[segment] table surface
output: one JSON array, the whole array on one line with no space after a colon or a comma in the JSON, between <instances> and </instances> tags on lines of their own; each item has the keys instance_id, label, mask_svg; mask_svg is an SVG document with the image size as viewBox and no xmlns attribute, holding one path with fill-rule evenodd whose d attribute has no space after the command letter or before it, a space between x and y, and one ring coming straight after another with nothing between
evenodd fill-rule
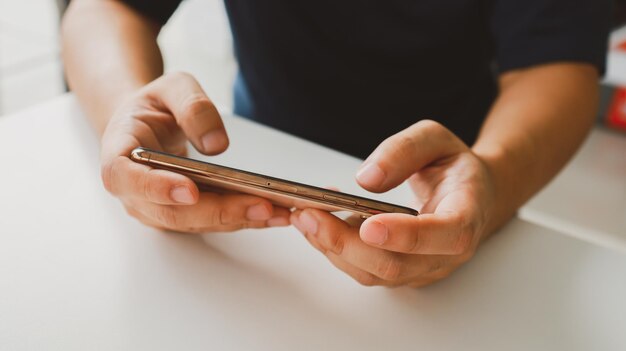
<instances>
[{"instance_id":1,"label":"table surface","mask_svg":"<svg viewBox=\"0 0 626 351\"><path fill-rule=\"evenodd\" d=\"M120 204L101 188L98 167L98 146L72 95L0 120L0 159L3 165L0 180L0 350L85 350L257 349L278 350L311 349L358 349L369 350L411 348L438 350L626 350L626 300L626 256L517 218L482 247L474 259L448 280L424 289L363 288L333 267L292 228L285 228L199 236L164 233L144 227L125 214ZM352 179L358 160L241 119L229 116L225 120L233 144L226 154L215 159L225 164L275 174L319 185L337 185L350 192L361 193ZM407 202L405 188L384 196L386 200Z\"/></svg>"}]
</instances>

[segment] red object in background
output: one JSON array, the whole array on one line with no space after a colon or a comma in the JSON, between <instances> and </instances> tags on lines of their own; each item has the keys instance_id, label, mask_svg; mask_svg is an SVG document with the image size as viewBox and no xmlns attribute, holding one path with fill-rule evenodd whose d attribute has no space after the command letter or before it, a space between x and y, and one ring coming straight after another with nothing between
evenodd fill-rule
<instances>
[{"instance_id":1,"label":"red object in background","mask_svg":"<svg viewBox=\"0 0 626 351\"><path fill-rule=\"evenodd\" d=\"M613 47L613 50L620 51L626 51L626 41L624 41L619 43Z\"/></svg>"},{"instance_id":2,"label":"red object in background","mask_svg":"<svg viewBox=\"0 0 626 351\"><path fill-rule=\"evenodd\" d=\"M617 129L626 130L626 88L619 88L615 90L606 118L606 122L609 126Z\"/></svg>"},{"instance_id":3,"label":"red object in background","mask_svg":"<svg viewBox=\"0 0 626 351\"><path fill-rule=\"evenodd\" d=\"M626 87L613 86L609 85L607 89L611 89L612 91L606 93L610 96L605 100L603 100L601 108L602 119L607 126L622 131L626 131ZM621 40L611 47L611 51L621 52L619 54L626 54L626 40ZM626 11L626 0L624 0L625 9Z\"/></svg>"}]
</instances>

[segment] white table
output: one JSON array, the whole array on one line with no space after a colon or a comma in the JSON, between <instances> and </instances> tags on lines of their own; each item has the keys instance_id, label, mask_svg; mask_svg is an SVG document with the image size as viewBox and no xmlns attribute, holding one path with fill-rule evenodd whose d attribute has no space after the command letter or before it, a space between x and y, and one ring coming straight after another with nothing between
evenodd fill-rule
<instances>
[{"instance_id":1,"label":"white table","mask_svg":"<svg viewBox=\"0 0 626 351\"><path fill-rule=\"evenodd\" d=\"M197 236L166 234L144 227L126 215L116 200L104 193L99 178L96 141L71 95L0 120L0 350L219 350L386 349L472 350L626 350L626 256L521 220L514 220L483 247L473 261L448 280L423 290L363 288L335 269L292 228L239 232L234 234ZM358 160L231 116L226 121L233 144L220 162L290 177L320 185L335 184L349 191L357 191L352 179ZM407 200L401 191L387 195L387 199L401 202ZM58 155L57 162L46 155Z\"/></svg>"}]
</instances>

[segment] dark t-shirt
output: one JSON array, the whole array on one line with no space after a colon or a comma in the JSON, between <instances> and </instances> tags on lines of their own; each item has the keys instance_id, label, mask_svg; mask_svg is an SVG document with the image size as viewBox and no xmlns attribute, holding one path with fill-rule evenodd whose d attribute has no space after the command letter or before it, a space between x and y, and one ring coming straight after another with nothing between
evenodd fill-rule
<instances>
[{"instance_id":1,"label":"dark t-shirt","mask_svg":"<svg viewBox=\"0 0 626 351\"><path fill-rule=\"evenodd\" d=\"M610 0L280 0L225 0L240 68L240 78L250 99L249 118L347 153L361 157L367 156L382 140L424 118L437 120L471 145L498 92L496 81L498 73L548 62L565 61L590 63L604 72L610 14ZM164 24L181 1L124 0L133 8Z\"/></svg>"}]
</instances>

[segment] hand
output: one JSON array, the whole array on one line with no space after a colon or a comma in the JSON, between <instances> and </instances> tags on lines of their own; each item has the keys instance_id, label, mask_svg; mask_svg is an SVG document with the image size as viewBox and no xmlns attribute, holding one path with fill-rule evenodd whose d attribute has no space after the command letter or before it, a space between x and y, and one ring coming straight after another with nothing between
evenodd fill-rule
<instances>
[{"instance_id":1,"label":"hand","mask_svg":"<svg viewBox=\"0 0 626 351\"><path fill-rule=\"evenodd\" d=\"M294 212L291 216L291 221L305 236L312 245L324 254L337 267L364 285L376 285L393 286L406 285L418 287L430 284L446 277L471 258L482 239L486 236L491 226L488 222L495 204L494 182L486 165L459 139L450 131L434 121L420 121L407 129L385 140L363 164L357 175L357 181L365 189L376 192L388 191L408 179L421 213L418 217L402 214L382 214L371 217L364 221L353 220L343 221L326 212L312 209Z\"/></svg>"},{"instance_id":2,"label":"hand","mask_svg":"<svg viewBox=\"0 0 626 351\"><path fill-rule=\"evenodd\" d=\"M243 228L258 228L288 225L290 212L284 208L276 207L266 200L255 196L235 194L200 193L195 183L185 176L163 170L154 169L131 161L128 156L133 149L140 146L179 155L187 155L186 143L188 139L203 154L212 155L223 152L228 146L229 142L219 113L196 81L188 74L176 73L166 75L145 86L115 112L107 126L102 139L102 178L106 189L121 200L128 213L145 224L158 228L183 232L196 232L231 231Z\"/></svg>"}]
</instances>

